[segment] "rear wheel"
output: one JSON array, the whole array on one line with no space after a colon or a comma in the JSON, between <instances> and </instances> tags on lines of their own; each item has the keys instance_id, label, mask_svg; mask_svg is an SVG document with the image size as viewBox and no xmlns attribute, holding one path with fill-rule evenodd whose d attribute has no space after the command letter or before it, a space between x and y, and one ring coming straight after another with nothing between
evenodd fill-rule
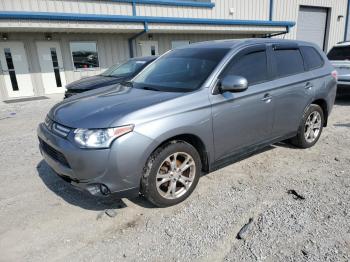
<instances>
[{"instance_id":1,"label":"rear wheel","mask_svg":"<svg viewBox=\"0 0 350 262\"><path fill-rule=\"evenodd\" d=\"M321 107L315 104L311 104L307 111L305 113L302 120L300 127L299 127L297 136L290 141L296 146L302 148L308 148L313 146L319 139L323 129L324 123L324 116L323 111Z\"/></svg>"},{"instance_id":2,"label":"rear wheel","mask_svg":"<svg viewBox=\"0 0 350 262\"><path fill-rule=\"evenodd\" d=\"M156 206L163 207L174 205L183 201L192 193L198 182L201 171L201 162L200 157L196 149L191 145L182 141L175 141L159 148L151 155L146 166L144 174L142 178L141 185L142 192L145 197Z\"/></svg>"}]
</instances>

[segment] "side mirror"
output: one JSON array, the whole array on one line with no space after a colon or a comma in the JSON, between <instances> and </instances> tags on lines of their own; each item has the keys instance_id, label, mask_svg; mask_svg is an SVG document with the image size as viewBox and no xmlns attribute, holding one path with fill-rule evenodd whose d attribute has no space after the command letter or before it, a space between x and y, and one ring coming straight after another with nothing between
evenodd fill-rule
<instances>
[{"instance_id":1,"label":"side mirror","mask_svg":"<svg viewBox=\"0 0 350 262\"><path fill-rule=\"evenodd\" d=\"M225 77L220 81L220 85L219 89L221 93L226 92L240 92L245 91L248 87L248 83L247 79L241 76L230 75Z\"/></svg>"}]
</instances>

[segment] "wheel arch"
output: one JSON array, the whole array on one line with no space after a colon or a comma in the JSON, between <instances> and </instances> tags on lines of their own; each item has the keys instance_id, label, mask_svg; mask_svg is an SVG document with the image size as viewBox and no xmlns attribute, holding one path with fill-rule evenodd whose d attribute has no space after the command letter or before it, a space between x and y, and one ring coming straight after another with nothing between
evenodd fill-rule
<instances>
[{"instance_id":1,"label":"wheel arch","mask_svg":"<svg viewBox=\"0 0 350 262\"><path fill-rule=\"evenodd\" d=\"M326 127L328 123L328 106L326 100L322 99L318 99L314 100L311 104L315 104L321 107L322 110L324 115L324 127Z\"/></svg>"},{"instance_id":2,"label":"wheel arch","mask_svg":"<svg viewBox=\"0 0 350 262\"><path fill-rule=\"evenodd\" d=\"M173 143L177 141L183 141L188 143L194 147L197 151L199 153L202 164L202 171L205 172L209 172L210 166L209 157L209 153L207 150L206 146L203 141L199 136L193 134L187 133L183 133L185 134L181 134L170 137L158 144L152 153L160 147L166 145L164 144Z\"/></svg>"}]
</instances>

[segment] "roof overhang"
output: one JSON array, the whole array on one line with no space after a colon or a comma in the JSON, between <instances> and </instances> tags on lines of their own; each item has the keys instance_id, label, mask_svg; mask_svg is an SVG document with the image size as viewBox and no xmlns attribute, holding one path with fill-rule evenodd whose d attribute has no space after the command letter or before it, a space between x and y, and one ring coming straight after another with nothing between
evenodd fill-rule
<instances>
[{"instance_id":1,"label":"roof overhang","mask_svg":"<svg viewBox=\"0 0 350 262\"><path fill-rule=\"evenodd\" d=\"M137 32L144 29L144 25L148 24L148 32L171 33L198 33L202 32L219 33L261 34L276 33L288 30L296 24L290 21L249 20L214 19L194 18L161 17L147 16L98 15L94 14L60 13L40 12L0 12L0 31L22 31L37 32L41 31L64 32L80 32L84 31L95 32L122 32L126 33Z\"/></svg>"}]
</instances>

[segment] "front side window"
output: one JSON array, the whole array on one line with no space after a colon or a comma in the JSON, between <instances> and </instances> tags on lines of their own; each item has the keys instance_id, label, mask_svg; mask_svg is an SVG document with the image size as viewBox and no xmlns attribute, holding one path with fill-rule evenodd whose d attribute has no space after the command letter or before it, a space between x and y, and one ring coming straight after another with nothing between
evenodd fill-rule
<instances>
[{"instance_id":1,"label":"front side window","mask_svg":"<svg viewBox=\"0 0 350 262\"><path fill-rule=\"evenodd\" d=\"M350 46L336 46L338 47L333 47L329 53L328 52L328 56L327 54L329 60L350 60Z\"/></svg>"},{"instance_id":2,"label":"front side window","mask_svg":"<svg viewBox=\"0 0 350 262\"><path fill-rule=\"evenodd\" d=\"M232 62L223 73L223 77L227 75L232 75L241 76L247 79L248 85L252 85L266 81L268 78L268 72L266 52L264 51L258 51L250 53L238 58L234 58Z\"/></svg>"},{"instance_id":3,"label":"front side window","mask_svg":"<svg viewBox=\"0 0 350 262\"><path fill-rule=\"evenodd\" d=\"M304 66L303 59L299 50L299 49L278 49L274 51L275 61L276 59L276 65L277 77L283 77L296 74L301 73L305 71Z\"/></svg>"},{"instance_id":4,"label":"front side window","mask_svg":"<svg viewBox=\"0 0 350 262\"><path fill-rule=\"evenodd\" d=\"M71 41L70 46L73 62L75 69L89 69L98 68L99 66L99 62L96 42L72 42Z\"/></svg>"},{"instance_id":5,"label":"front side window","mask_svg":"<svg viewBox=\"0 0 350 262\"><path fill-rule=\"evenodd\" d=\"M134 87L139 88L147 89L170 92L189 92L199 89L226 54L228 53L229 49L219 48L188 48L184 49L176 49L163 56L154 62L136 77L133 83Z\"/></svg>"},{"instance_id":6,"label":"front side window","mask_svg":"<svg viewBox=\"0 0 350 262\"><path fill-rule=\"evenodd\" d=\"M128 61L119 65L115 65L110 68L107 70L102 74L103 76L114 77L126 77L135 75L138 72L147 64L147 61L137 60L131 60L129 61Z\"/></svg>"}]
</instances>

